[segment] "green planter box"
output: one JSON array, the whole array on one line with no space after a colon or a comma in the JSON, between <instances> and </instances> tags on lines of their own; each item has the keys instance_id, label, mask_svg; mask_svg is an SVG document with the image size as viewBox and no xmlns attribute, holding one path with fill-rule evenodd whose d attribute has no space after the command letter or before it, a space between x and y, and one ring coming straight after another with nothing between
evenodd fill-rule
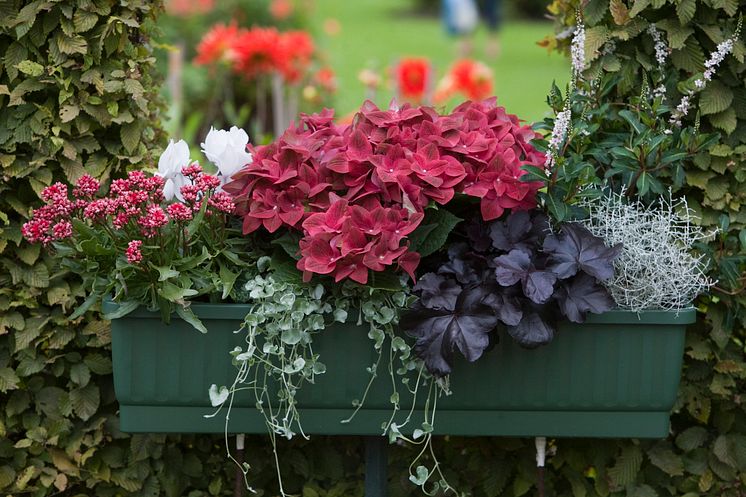
<instances>
[{"instance_id":1,"label":"green planter box","mask_svg":"<svg viewBox=\"0 0 746 497\"><path fill-rule=\"evenodd\" d=\"M562 323L552 344L533 350L522 349L506 336L477 363L458 362L451 377L452 395L439 399L435 430L438 434L494 436L610 437L658 438L668 436L669 412L675 401L680 378L686 325L696 320L694 308L678 312L654 311L640 313L613 311L589 318L583 325ZM169 326L162 323L159 314L138 310L111 323L115 393L120 404L121 430L127 432L166 432L223 433L225 425L224 412L207 420L203 415L212 413L207 391L211 384L231 385L236 372L228 352L243 342L243 334L235 334L249 306L233 304L193 304L193 308L210 331L202 335L176 317ZM313 345L328 369L313 385L306 385L298 396L304 432L314 434L380 435L382 422L389 420L391 384L387 374L379 375L362 410L350 424L339 423L352 413L352 400L360 398L369 377L364 369L376 360L366 328L350 324L337 324L318 335ZM233 433L266 433L264 420L255 410L249 394L237 395L228 428Z\"/></svg>"}]
</instances>

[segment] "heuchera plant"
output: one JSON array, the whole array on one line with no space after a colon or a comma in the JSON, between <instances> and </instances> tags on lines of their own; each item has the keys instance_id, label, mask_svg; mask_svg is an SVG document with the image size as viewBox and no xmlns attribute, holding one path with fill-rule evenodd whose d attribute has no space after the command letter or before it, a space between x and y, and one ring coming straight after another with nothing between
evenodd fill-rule
<instances>
[{"instance_id":1,"label":"heuchera plant","mask_svg":"<svg viewBox=\"0 0 746 497\"><path fill-rule=\"evenodd\" d=\"M457 193L480 198L482 216L486 220L497 219L507 209L521 210L534 207L538 183L522 181L523 165L542 165L545 157L528 143L537 136L528 126L521 126L517 117L509 114L492 99L481 102L466 102L448 115L440 115L433 108L404 106L381 110L369 101L364 104L351 126L334 125L332 111L301 118L299 125L289 128L275 143L251 149L255 160L239 172L224 189L233 195L246 234L262 228L273 234L283 228L300 237L298 266L307 282L313 273L332 275L337 282L347 277L362 284L368 283L369 271L382 271L390 267L403 270L413 277L420 258L409 246L408 237L419 225L428 206L447 204Z\"/></svg>"},{"instance_id":2,"label":"heuchera plant","mask_svg":"<svg viewBox=\"0 0 746 497\"><path fill-rule=\"evenodd\" d=\"M614 274L613 262L621 250L621 245L610 247L580 224L568 223L561 226L559 232L551 231L546 216L535 211L511 213L505 220L488 223L474 221L466 228L466 240L449 246L447 260L437 262L437 269L422 276L414 289L419 298L412 310L401 322L402 328L416 338L415 353L424 360L429 371L436 376L444 376L450 373L457 349L468 361L475 361L497 337L496 330L499 325L505 326L508 334L522 346L535 347L550 342L555 334L554 324L561 315L573 322L582 323L587 312L602 313L613 307L613 300L601 282L610 279Z\"/></svg>"}]
</instances>

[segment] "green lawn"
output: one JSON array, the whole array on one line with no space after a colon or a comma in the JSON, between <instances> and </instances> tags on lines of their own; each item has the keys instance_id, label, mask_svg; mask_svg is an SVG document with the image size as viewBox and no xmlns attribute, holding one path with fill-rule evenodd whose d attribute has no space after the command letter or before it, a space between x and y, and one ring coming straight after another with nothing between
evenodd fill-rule
<instances>
[{"instance_id":1,"label":"green lawn","mask_svg":"<svg viewBox=\"0 0 746 497\"><path fill-rule=\"evenodd\" d=\"M320 45L327 53L338 78L339 88L335 104L339 116L357 108L365 97L365 89L356 77L363 67L373 67L382 70L402 56L426 56L431 58L439 78L456 57L457 50L455 40L446 34L438 18L413 16L402 9L410 3L406 0L317 0L312 20L318 31ZM495 92L500 103L509 111L528 121L540 120L547 111L545 97L553 80L565 83L568 79L568 64L562 56L549 53L535 44L552 30L548 23L507 20L501 32L502 53L497 60L489 61L484 56L485 32L479 32L476 38L474 58L482 60L493 68L495 75ZM322 25L328 18L339 21L341 31L335 36L325 35ZM392 91L388 89L378 93L376 100L379 105L386 105L392 96Z\"/></svg>"}]
</instances>

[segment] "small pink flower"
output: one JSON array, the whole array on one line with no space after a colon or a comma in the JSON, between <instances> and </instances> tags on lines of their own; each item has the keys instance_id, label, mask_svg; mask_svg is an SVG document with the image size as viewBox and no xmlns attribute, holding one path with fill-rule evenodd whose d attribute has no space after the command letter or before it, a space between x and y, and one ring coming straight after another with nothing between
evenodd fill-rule
<instances>
[{"instance_id":1,"label":"small pink flower","mask_svg":"<svg viewBox=\"0 0 746 497\"><path fill-rule=\"evenodd\" d=\"M186 203L193 203L197 202L198 198L201 197L200 193L201 193L197 186L193 185L186 185L181 187L180 192L183 198Z\"/></svg>"},{"instance_id":2,"label":"small pink flower","mask_svg":"<svg viewBox=\"0 0 746 497\"><path fill-rule=\"evenodd\" d=\"M72 235L72 225L69 221L65 220L61 221L54 225L53 230L53 235L55 239L59 240L71 237Z\"/></svg>"},{"instance_id":3,"label":"small pink flower","mask_svg":"<svg viewBox=\"0 0 746 497\"><path fill-rule=\"evenodd\" d=\"M126 251L126 256L128 263L132 264L136 264L142 261L143 257L140 249L143 242L140 240L133 240L128 243L128 247Z\"/></svg>"},{"instance_id":4,"label":"small pink flower","mask_svg":"<svg viewBox=\"0 0 746 497\"><path fill-rule=\"evenodd\" d=\"M123 229L127 224L130 220L132 216L126 212L119 212L115 217L112 223L116 229Z\"/></svg>"},{"instance_id":5,"label":"small pink flower","mask_svg":"<svg viewBox=\"0 0 746 497\"><path fill-rule=\"evenodd\" d=\"M128 174L128 179L130 183L130 188L143 188L149 184L149 180L145 173L141 171L133 171Z\"/></svg>"},{"instance_id":6,"label":"small pink flower","mask_svg":"<svg viewBox=\"0 0 746 497\"><path fill-rule=\"evenodd\" d=\"M110 187L110 192L116 195L120 195L125 192L129 191L131 187L130 181L126 179L115 179L112 183Z\"/></svg>"},{"instance_id":7,"label":"small pink flower","mask_svg":"<svg viewBox=\"0 0 746 497\"><path fill-rule=\"evenodd\" d=\"M229 214L233 213L235 209L235 205L231 196L225 192L221 191L214 194L209 198L208 205L212 207L221 212Z\"/></svg>"},{"instance_id":8,"label":"small pink flower","mask_svg":"<svg viewBox=\"0 0 746 497\"><path fill-rule=\"evenodd\" d=\"M63 184L58 182L51 185L43 189L41 193L41 197L44 201L49 202L59 202L63 200L68 202L68 190L67 186Z\"/></svg>"},{"instance_id":9,"label":"small pink flower","mask_svg":"<svg viewBox=\"0 0 746 497\"><path fill-rule=\"evenodd\" d=\"M198 177L195 181L195 185L200 191L205 192L216 189L220 186L220 179L216 176L203 174Z\"/></svg>"},{"instance_id":10,"label":"small pink flower","mask_svg":"<svg viewBox=\"0 0 746 497\"><path fill-rule=\"evenodd\" d=\"M149 237L155 236L159 228L167 224L168 222L168 218L164 210L159 205L150 205L147 209L146 214L138 219L138 224L142 227L141 231L144 236Z\"/></svg>"},{"instance_id":11,"label":"small pink flower","mask_svg":"<svg viewBox=\"0 0 746 497\"><path fill-rule=\"evenodd\" d=\"M199 176L203 171L199 163L195 162L182 168L182 174L193 179Z\"/></svg>"},{"instance_id":12,"label":"small pink flower","mask_svg":"<svg viewBox=\"0 0 746 497\"><path fill-rule=\"evenodd\" d=\"M98 191L100 187L99 181L87 174L79 179L73 191L73 195L77 198L89 198L95 195Z\"/></svg>"},{"instance_id":13,"label":"small pink flower","mask_svg":"<svg viewBox=\"0 0 746 497\"><path fill-rule=\"evenodd\" d=\"M104 218L104 217L115 213L117 206L117 202L109 198L95 199L84 208L84 217L93 220Z\"/></svg>"},{"instance_id":14,"label":"small pink flower","mask_svg":"<svg viewBox=\"0 0 746 497\"><path fill-rule=\"evenodd\" d=\"M177 221L188 221L192 219L192 213L191 209L183 204L179 203L175 203L168 205L167 210L169 216L173 219Z\"/></svg>"},{"instance_id":15,"label":"small pink flower","mask_svg":"<svg viewBox=\"0 0 746 497\"><path fill-rule=\"evenodd\" d=\"M53 240L49 234L49 230L52 224L48 219L42 218L35 218L22 225L22 234L30 243L40 243L47 244Z\"/></svg>"}]
</instances>

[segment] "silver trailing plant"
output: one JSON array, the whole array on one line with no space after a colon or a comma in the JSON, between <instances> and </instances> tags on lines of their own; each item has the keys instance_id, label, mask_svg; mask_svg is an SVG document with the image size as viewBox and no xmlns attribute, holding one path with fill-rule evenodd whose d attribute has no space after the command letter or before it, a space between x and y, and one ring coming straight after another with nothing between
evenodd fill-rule
<instances>
[{"instance_id":1,"label":"silver trailing plant","mask_svg":"<svg viewBox=\"0 0 746 497\"><path fill-rule=\"evenodd\" d=\"M706 233L693 223L694 219L685 199L669 200L662 198L655 207L647 207L639 201L628 200L623 192L581 202L589 215L582 222L593 234L604 239L608 246L623 244L622 252L615 263L615 275L606 285L619 308L638 312L651 309L673 310L688 307L698 295L708 290L715 283L706 276L707 262L704 256L695 253L694 246L697 242L710 238L715 233Z\"/></svg>"}]
</instances>

